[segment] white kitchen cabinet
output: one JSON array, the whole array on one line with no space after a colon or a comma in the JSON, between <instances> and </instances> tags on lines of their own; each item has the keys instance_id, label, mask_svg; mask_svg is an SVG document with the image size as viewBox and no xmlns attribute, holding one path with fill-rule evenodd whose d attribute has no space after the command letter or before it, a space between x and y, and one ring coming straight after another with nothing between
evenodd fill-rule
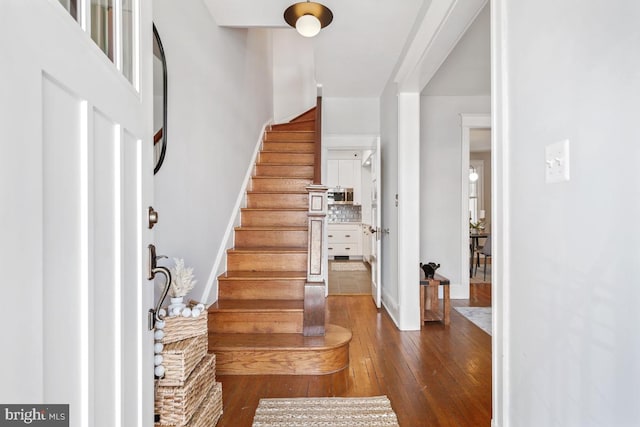
<instances>
[{"instance_id":1,"label":"white kitchen cabinet","mask_svg":"<svg viewBox=\"0 0 640 427\"><path fill-rule=\"evenodd\" d=\"M340 185L339 175L340 177L339 170L339 160L327 160L327 177L325 181L327 186L330 188L334 188Z\"/></svg>"},{"instance_id":2,"label":"white kitchen cabinet","mask_svg":"<svg viewBox=\"0 0 640 427\"><path fill-rule=\"evenodd\" d=\"M339 186L345 188L354 188L354 205L361 205L362 198L361 171L361 159L329 159L327 162L327 176L326 183L329 188L334 188Z\"/></svg>"},{"instance_id":3,"label":"white kitchen cabinet","mask_svg":"<svg viewBox=\"0 0 640 427\"><path fill-rule=\"evenodd\" d=\"M339 182L340 186L348 188L354 188L355 184L354 167L354 160L338 160Z\"/></svg>"},{"instance_id":4,"label":"white kitchen cabinet","mask_svg":"<svg viewBox=\"0 0 640 427\"><path fill-rule=\"evenodd\" d=\"M360 223L347 224L341 223L343 224L328 224L328 253L329 257L341 256L358 257L363 257L362 246L362 227Z\"/></svg>"}]
</instances>

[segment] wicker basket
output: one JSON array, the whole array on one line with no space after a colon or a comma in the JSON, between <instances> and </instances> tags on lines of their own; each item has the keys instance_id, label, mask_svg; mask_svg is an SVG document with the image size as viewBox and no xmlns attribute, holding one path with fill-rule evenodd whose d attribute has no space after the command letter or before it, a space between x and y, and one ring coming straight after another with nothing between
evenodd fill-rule
<instances>
[{"instance_id":1,"label":"wicker basket","mask_svg":"<svg viewBox=\"0 0 640 427\"><path fill-rule=\"evenodd\" d=\"M200 335L196 337L167 344L164 348L161 354L163 357L163 365L165 368L165 376L159 380L159 386L183 386L191 373L197 365L207 353L208 345L207 335Z\"/></svg>"},{"instance_id":2,"label":"wicker basket","mask_svg":"<svg viewBox=\"0 0 640 427\"><path fill-rule=\"evenodd\" d=\"M206 310L197 317L184 317L180 316L172 317L165 317L164 338L158 342L166 344L198 336L207 334L207 312Z\"/></svg>"},{"instance_id":3,"label":"wicker basket","mask_svg":"<svg viewBox=\"0 0 640 427\"><path fill-rule=\"evenodd\" d=\"M207 396L198 409L194 414L191 419L184 427L210 427L216 425L223 412L222 389L222 383L216 382L211 388L207 395ZM166 427L166 426L156 423L155 427Z\"/></svg>"},{"instance_id":4,"label":"wicker basket","mask_svg":"<svg viewBox=\"0 0 640 427\"><path fill-rule=\"evenodd\" d=\"M200 405L215 381L215 356L212 354L208 354L201 361L187 380L184 387L158 387L156 391L155 408L155 413L160 416L158 424L167 426L184 426L190 419Z\"/></svg>"},{"instance_id":5,"label":"wicker basket","mask_svg":"<svg viewBox=\"0 0 640 427\"><path fill-rule=\"evenodd\" d=\"M206 398L200 407L195 413L187 425L187 427L208 427L215 426L223 412L222 391L222 383L216 382L210 390Z\"/></svg>"}]
</instances>

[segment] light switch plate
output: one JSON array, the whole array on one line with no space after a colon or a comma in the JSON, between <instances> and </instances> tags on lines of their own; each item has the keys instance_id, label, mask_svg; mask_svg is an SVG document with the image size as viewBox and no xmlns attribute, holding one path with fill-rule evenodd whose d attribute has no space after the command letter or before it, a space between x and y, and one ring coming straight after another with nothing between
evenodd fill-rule
<instances>
[{"instance_id":1,"label":"light switch plate","mask_svg":"<svg viewBox=\"0 0 640 427\"><path fill-rule=\"evenodd\" d=\"M567 139L547 145L545 148L545 183L554 183L566 181L569 181L570 177L570 167L569 144L569 140Z\"/></svg>"}]
</instances>

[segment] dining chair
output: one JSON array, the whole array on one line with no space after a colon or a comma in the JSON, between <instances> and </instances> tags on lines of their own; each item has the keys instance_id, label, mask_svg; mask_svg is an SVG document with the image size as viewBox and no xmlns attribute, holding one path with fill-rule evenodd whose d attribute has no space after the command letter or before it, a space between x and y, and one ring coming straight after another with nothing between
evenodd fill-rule
<instances>
[{"instance_id":1,"label":"dining chair","mask_svg":"<svg viewBox=\"0 0 640 427\"><path fill-rule=\"evenodd\" d=\"M480 242L480 239L478 239L476 244L475 251L475 259L476 257L474 264L474 277L477 270L479 266L480 268L480 254L484 246L486 239L486 237L483 242Z\"/></svg>"},{"instance_id":2,"label":"dining chair","mask_svg":"<svg viewBox=\"0 0 640 427\"><path fill-rule=\"evenodd\" d=\"M492 257L491 256L491 235L488 235L483 247L482 248L478 253L479 255L483 255L484 257L484 263L483 280L486 280L487 264L487 259Z\"/></svg>"}]
</instances>

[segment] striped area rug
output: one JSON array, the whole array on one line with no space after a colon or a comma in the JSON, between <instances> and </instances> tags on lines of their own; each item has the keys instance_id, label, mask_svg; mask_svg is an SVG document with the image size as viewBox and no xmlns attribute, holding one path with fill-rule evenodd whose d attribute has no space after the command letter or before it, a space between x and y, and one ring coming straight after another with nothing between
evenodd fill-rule
<instances>
[{"instance_id":1,"label":"striped area rug","mask_svg":"<svg viewBox=\"0 0 640 427\"><path fill-rule=\"evenodd\" d=\"M336 397L332 398L291 398L261 399L255 414L252 427L365 427L399 427L397 417L391 406L389 399L385 396L377 396L375 397L351 398Z\"/></svg>"}]
</instances>

